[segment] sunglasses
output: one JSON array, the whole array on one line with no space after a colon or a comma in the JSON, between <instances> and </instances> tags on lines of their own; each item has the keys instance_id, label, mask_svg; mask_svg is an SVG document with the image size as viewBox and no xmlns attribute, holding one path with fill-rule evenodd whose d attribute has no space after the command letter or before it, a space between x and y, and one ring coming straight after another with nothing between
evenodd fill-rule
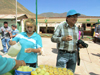
<instances>
[{"instance_id":1,"label":"sunglasses","mask_svg":"<svg viewBox=\"0 0 100 75\"><path fill-rule=\"evenodd\" d=\"M72 16L67 16L70 18L77 18L79 17L74 15Z\"/></svg>"}]
</instances>

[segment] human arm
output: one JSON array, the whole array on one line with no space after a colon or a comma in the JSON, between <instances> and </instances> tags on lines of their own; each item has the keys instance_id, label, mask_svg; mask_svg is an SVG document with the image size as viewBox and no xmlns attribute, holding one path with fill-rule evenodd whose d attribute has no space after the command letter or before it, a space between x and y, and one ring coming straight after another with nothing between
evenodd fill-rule
<instances>
[{"instance_id":1,"label":"human arm","mask_svg":"<svg viewBox=\"0 0 100 75\"><path fill-rule=\"evenodd\" d=\"M16 28L15 31L11 32L14 33L11 37L15 37L19 32Z\"/></svg>"},{"instance_id":2,"label":"human arm","mask_svg":"<svg viewBox=\"0 0 100 75\"><path fill-rule=\"evenodd\" d=\"M11 31L6 30L7 33L11 34Z\"/></svg>"},{"instance_id":3,"label":"human arm","mask_svg":"<svg viewBox=\"0 0 100 75\"><path fill-rule=\"evenodd\" d=\"M5 34L11 34L12 30L9 26L5 31L6 32L8 32Z\"/></svg>"},{"instance_id":4,"label":"human arm","mask_svg":"<svg viewBox=\"0 0 100 75\"><path fill-rule=\"evenodd\" d=\"M72 36L68 35L64 36L62 36L63 32L60 30L62 29L60 25L59 25L55 31L51 39L52 42L59 43L63 41L68 41L72 40Z\"/></svg>"},{"instance_id":5,"label":"human arm","mask_svg":"<svg viewBox=\"0 0 100 75\"><path fill-rule=\"evenodd\" d=\"M61 33L61 29L59 25L58 26L55 31L51 38L51 41L56 43L60 43L62 40Z\"/></svg>"},{"instance_id":6,"label":"human arm","mask_svg":"<svg viewBox=\"0 0 100 75\"><path fill-rule=\"evenodd\" d=\"M14 35L9 36L12 38L16 36L18 34Z\"/></svg>"},{"instance_id":7,"label":"human arm","mask_svg":"<svg viewBox=\"0 0 100 75\"><path fill-rule=\"evenodd\" d=\"M27 53L31 53L32 52L37 53L41 52L41 48L34 49L32 48L29 48L25 49L26 54Z\"/></svg>"},{"instance_id":8,"label":"human arm","mask_svg":"<svg viewBox=\"0 0 100 75\"><path fill-rule=\"evenodd\" d=\"M71 41L72 40L72 36L69 35L67 36L62 37L62 41Z\"/></svg>"},{"instance_id":9,"label":"human arm","mask_svg":"<svg viewBox=\"0 0 100 75\"><path fill-rule=\"evenodd\" d=\"M0 64L0 75L5 73L8 72L13 69L17 69L19 66L26 65L24 61L17 60L10 58L2 57L0 54L0 61L1 59Z\"/></svg>"},{"instance_id":10,"label":"human arm","mask_svg":"<svg viewBox=\"0 0 100 75\"><path fill-rule=\"evenodd\" d=\"M81 43L80 45L79 43L78 47L80 48L84 48Z\"/></svg>"},{"instance_id":11,"label":"human arm","mask_svg":"<svg viewBox=\"0 0 100 75\"><path fill-rule=\"evenodd\" d=\"M12 32L10 35L10 38L12 38Z\"/></svg>"},{"instance_id":12,"label":"human arm","mask_svg":"<svg viewBox=\"0 0 100 75\"><path fill-rule=\"evenodd\" d=\"M41 52L42 48L42 40L39 34L37 37L36 44L36 48L32 47L34 48L28 48L24 51L28 53L33 52L37 53Z\"/></svg>"},{"instance_id":13,"label":"human arm","mask_svg":"<svg viewBox=\"0 0 100 75\"><path fill-rule=\"evenodd\" d=\"M9 45L15 45L16 43L16 41L14 41L10 40L9 43Z\"/></svg>"},{"instance_id":14,"label":"human arm","mask_svg":"<svg viewBox=\"0 0 100 75\"><path fill-rule=\"evenodd\" d=\"M3 31L3 27L0 28L0 33L4 32Z\"/></svg>"},{"instance_id":15,"label":"human arm","mask_svg":"<svg viewBox=\"0 0 100 75\"><path fill-rule=\"evenodd\" d=\"M11 40L9 42L10 45L12 45L16 44L19 40L21 35L19 34Z\"/></svg>"},{"instance_id":16,"label":"human arm","mask_svg":"<svg viewBox=\"0 0 100 75\"><path fill-rule=\"evenodd\" d=\"M20 66L25 66L27 64L22 60L17 60L15 59L16 64L15 65L13 68L14 69L16 69Z\"/></svg>"},{"instance_id":17,"label":"human arm","mask_svg":"<svg viewBox=\"0 0 100 75\"><path fill-rule=\"evenodd\" d=\"M84 40L83 42L81 39L77 41L77 45L79 48L83 48L88 46L85 42L84 44Z\"/></svg>"}]
</instances>

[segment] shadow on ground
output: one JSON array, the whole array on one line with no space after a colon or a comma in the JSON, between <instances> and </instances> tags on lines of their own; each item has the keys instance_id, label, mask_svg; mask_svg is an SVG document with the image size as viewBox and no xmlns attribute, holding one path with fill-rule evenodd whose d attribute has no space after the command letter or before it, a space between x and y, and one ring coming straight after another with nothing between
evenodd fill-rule
<instances>
[{"instance_id":1,"label":"shadow on ground","mask_svg":"<svg viewBox=\"0 0 100 75\"><path fill-rule=\"evenodd\" d=\"M91 58L90 60L80 59L82 60L86 62L92 63L91 62Z\"/></svg>"},{"instance_id":2,"label":"shadow on ground","mask_svg":"<svg viewBox=\"0 0 100 75\"><path fill-rule=\"evenodd\" d=\"M98 41L94 44L96 44L100 45L100 41Z\"/></svg>"},{"instance_id":3,"label":"shadow on ground","mask_svg":"<svg viewBox=\"0 0 100 75\"><path fill-rule=\"evenodd\" d=\"M0 50L2 53L4 53L3 49Z\"/></svg>"},{"instance_id":4,"label":"shadow on ground","mask_svg":"<svg viewBox=\"0 0 100 75\"><path fill-rule=\"evenodd\" d=\"M100 74L96 74L92 72L90 72L89 75L100 75Z\"/></svg>"},{"instance_id":5,"label":"shadow on ground","mask_svg":"<svg viewBox=\"0 0 100 75\"><path fill-rule=\"evenodd\" d=\"M98 52L97 54L91 53L93 55L100 57L100 54Z\"/></svg>"},{"instance_id":6,"label":"shadow on ground","mask_svg":"<svg viewBox=\"0 0 100 75\"><path fill-rule=\"evenodd\" d=\"M52 52L56 54L58 53L58 50L56 48L52 48Z\"/></svg>"}]
</instances>

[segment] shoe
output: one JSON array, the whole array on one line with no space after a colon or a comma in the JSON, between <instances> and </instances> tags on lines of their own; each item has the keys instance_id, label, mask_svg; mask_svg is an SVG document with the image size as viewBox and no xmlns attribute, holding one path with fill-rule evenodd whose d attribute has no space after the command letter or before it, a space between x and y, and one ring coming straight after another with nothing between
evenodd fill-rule
<instances>
[{"instance_id":1,"label":"shoe","mask_svg":"<svg viewBox=\"0 0 100 75\"><path fill-rule=\"evenodd\" d=\"M5 51L3 55L6 55L8 53L6 52Z\"/></svg>"},{"instance_id":2,"label":"shoe","mask_svg":"<svg viewBox=\"0 0 100 75\"><path fill-rule=\"evenodd\" d=\"M0 55L3 56L3 54L0 50Z\"/></svg>"}]
</instances>

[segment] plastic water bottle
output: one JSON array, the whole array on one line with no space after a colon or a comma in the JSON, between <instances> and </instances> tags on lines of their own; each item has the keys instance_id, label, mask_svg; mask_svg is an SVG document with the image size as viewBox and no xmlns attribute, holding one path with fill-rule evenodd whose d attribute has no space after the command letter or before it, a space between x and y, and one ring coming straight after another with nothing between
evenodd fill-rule
<instances>
[{"instance_id":1,"label":"plastic water bottle","mask_svg":"<svg viewBox=\"0 0 100 75\"><path fill-rule=\"evenodd\" d=\"M9 48L8 55L13 57L17 56L17 55L21 49L21 46L19 42L17 43L14 45L13 45Z\"/></svg>"}]
</instances>

